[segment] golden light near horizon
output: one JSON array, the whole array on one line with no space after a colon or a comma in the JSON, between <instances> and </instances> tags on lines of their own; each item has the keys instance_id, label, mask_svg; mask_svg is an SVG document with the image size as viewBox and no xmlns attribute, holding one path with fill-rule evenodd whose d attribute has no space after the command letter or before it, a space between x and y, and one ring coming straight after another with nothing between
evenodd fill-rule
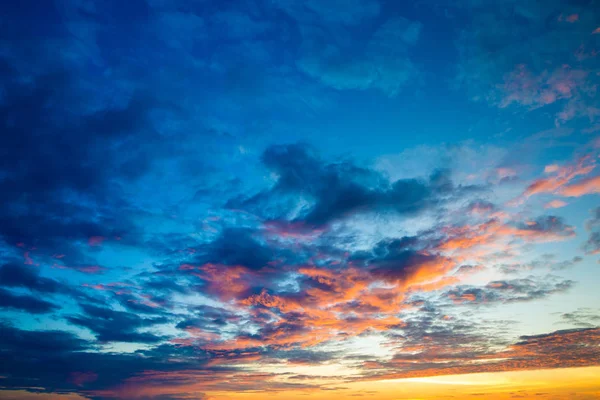
<instances>
[{"instance_id":1,"label":"golden light near horizon","mask_svg":"<svg viewBox=\"0 0 600 400\"><path fill-rule=\"evenodd\" d=\"M354 399L358 397L388 400L429 400L447 398L473 399L480 398L495 400L511 399L520 396L524 398L557 399L592 399L600 396L600 366L579 368L520 371L411 378L376 381L328 383L323 389L305 390L292 390L269 394L264 392L258 393L241 393L234 395L230 393L214 393L215 400L228 398L237 399L283 398L292 400L309 398L318 400L323 399Z\"/></svg>"}]
</instances>

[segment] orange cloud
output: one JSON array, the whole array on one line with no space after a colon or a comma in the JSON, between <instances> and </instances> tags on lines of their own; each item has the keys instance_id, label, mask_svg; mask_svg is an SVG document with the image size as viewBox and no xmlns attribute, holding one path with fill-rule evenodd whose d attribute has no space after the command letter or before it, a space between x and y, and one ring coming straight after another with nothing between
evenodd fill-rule
<instances>
[{"instance_id":1,"label":"orange cloud","mask_svg":"<svg viewBox=\"0 0 600 400\"><path fill-rule=\"evenodd\" d=\"M255 275L248 268L238 265L232 266L219 264L207 263L200 266L195 266L187 264L180 265L180 270L191 270L193 274L207 281L207 292L216 296L223 300L227 301L239 298L242 294L248 290Z\"/></svg>"},{"instance_id":2,"label":"orange cloud","mask_svg":"<svg viewBox=\"0 0 600 400\"><path fill-rule=\"evenodd\" d=\"M562 188L559 193L562 195L569 197L578 197L589 194L600 193L600 176L593 177L587 178L576 183L568 185Z\"/></svg>"},{"instance_id":3,"label":"orange cloud","mask_svg":"<svg viewBox=\"0 0 600 400\"><path fill-rule=\"evenodd\" d=\"M548 193L557 193L566 185L575 178L582 175L588 175L595 167L595 161L589 157L583 157L578 161L576 165L563 167L551 166L550 171L547 166L545 171L555 173L553 177L539 179L533 182L524 192L523 196L529 197L535 194Z\"/></svg>"}]
</instances>

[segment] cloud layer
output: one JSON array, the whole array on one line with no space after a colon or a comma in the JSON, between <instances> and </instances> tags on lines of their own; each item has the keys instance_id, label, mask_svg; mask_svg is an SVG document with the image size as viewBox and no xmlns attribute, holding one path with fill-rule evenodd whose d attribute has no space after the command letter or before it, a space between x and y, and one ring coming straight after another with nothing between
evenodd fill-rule
<instances>
[{"instance_id":1,"label":"cloud layer","mask_svg":"<svg viewBox=\"0 0 600 400\"><path fill-rule=\"evenodd\" d=\"M551 1L543 6L533 2L442 1L403 5L380 1L253 1L210 2L143 0L129 2L60 0L0 5L0 353L0 397L86 399L216 399L235 394L330 393L356 381L599 365L597 310L592 308L600 242L597 120L597 11L585 2Z\"/></svg>"}]
</instances>

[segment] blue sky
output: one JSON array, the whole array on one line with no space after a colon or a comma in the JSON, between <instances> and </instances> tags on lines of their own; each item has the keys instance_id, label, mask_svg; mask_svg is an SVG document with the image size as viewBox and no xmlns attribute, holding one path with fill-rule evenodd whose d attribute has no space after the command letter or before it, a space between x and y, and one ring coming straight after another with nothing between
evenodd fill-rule
<instances>
[{"instance_id":1,"label":"blue sky","mask_svg":"<svg viewBox=\"0 0 600 400\"><path fill-rule=\"evenodd\" d=\"M338 379L364 380L472 373L479 361L483 372L597 365L600 356L593 345L599 334L600 177L597 166L599 154L600 10L595 1L423 1L413 4L381 0L115 1L60 0L7 2L0 5L0 263L1 389L14 398L61 396L68 398L222 398L216 393L332 389L319 380L324 368ZM238 376L265 373L260 383L250 384ZM296 364L306 366L301 374L283 373ZM519 346L527 346L528 358L519 358Z\"/></svg>"}]
</instances>

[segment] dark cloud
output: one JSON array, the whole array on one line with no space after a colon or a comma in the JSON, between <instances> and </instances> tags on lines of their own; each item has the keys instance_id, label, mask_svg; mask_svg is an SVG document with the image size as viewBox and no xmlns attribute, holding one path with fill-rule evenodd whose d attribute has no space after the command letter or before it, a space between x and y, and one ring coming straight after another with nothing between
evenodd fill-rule
<instances>
[{"instance_id":1,"label":"dark cloud","mask_svg":"<svg viewBox=\"0 0 600 400\"><path fill-rule=\"evenodd\" d=\"M548 276L544 278L534 277L519 279L493 281L489 283L484 287L477 287L459 286L446 292L444 296L459 304L486 304L524 302L531 301L547 297L553 294L564 292L570 289L574 286L575 282L570 280L561 280L556 277Z\"/></svg>"},{"instance_id":2,"label":"dark cloud","mask_svg":"<svg viewBox=\"0 0 600 400\"><path fill-rule=\"evenodd\" d=\"M257 236L257 232L249 229L239 228L227 228L221 232L219 236L213 241L208 244L201 247L203 253L196 259L205 263L223 264L233 266L244 266L251 269L257 270L268 266L269 262L274 261L276 257L275 249L262 242Z\"/></svg>"},{"instance_id":3,"label":"dark cloud","mask_svg":"<svg viewBox=\"0 0 600 400\"><path fill-rule=\"evenodd\" d=\"M38 330L34 331L22 330L3 323L0 327L2 334L2 338L1 347L4 352L18 352L22 351L28 354L38 354L59 353L84 350L90 347L89 343L68 332L62 331L52 331ZM5 364L5 369L9 366Z\"/></svg>"},{"instance_id":4,"label":"dark cloud","mask_svg":"<svg viewBox=\"0 0 600 400\"><path fill-rule=\"evenodd\" d=\"M589 254L596 254L600 253L600 206L592 211L592 218L587 221L586 227L589 232L589 236L584 246L584 250Z\"/></svg>"},{"instance_id":5,"label":"dark cloud","mask_svg":"<svg viewBox=\"0 0 600 400\"><path fill-rule=\"evenodd\" d=\"M198 367L204 364L208 358L191 349L167 345L160 345L145 353L140 352L134 353L94 352L94 345L81 339L76 335L65 331L25 330L7 325L0 325L0 334L2 338L0 345L0 352L3 362L0 367L0 373L4 378L4 387L23 388L38 387L40 392L67 391L97 391L118 386L126 379L147 370L164 371L172 371L182 368ZM79 384L72 376L83 373L96 377ZM95 399L111 398L102 394L87 394ZM175 365L167 361L171 357L178 357L181 361Z\"/></svg>"},{"instance_id":6,"label":"dark cloud","mask_svg":"<svg viewBox=\"0 0 600 400\"><path fill-rule=\"evenodd\" d=\"M94 297L87 294L75 287L71 286L67 283L50 278L41 276L39 267L18 263L15 261L9 261L0 267L0 287L10 288L14 290L24 290L31 292L32 296L27 295L19 296L21 303L38 310L38 312L46 312L55 311L59 308L60 300L53 298L57 296L69 297L81 301L97 301ZM14 308L18 308L19 301L12 292L4 291L5 301L12 303ZM38 298L41 296L45 297L42 299Z\"/></svg>"},{"instance_id":7,"label":"dark cloud","mask_svg":"<svg viewBox=\"0 0 600 400\"><path fill-rule=\"evenodd\" d=\"M40 276L39 269L31 266L13 263L8 263L0 267L0 285L7 287L23 288L42 293L57 293L66 290L66 287L61 284L57 281L53 279Z\"/></svg>"},{"instance_id":8,"label":"dark cloud","mask_svg":"<svg viewBox=\"0 0 600 400\"><path fill-rule=\"evenodd\" d=\"M523 230L529 230L543 232L562 232L566 230L570 230L572 228L565 224L563 219L559 217L553 216L542 216L530 222L519 225L519 228Z\"/></svg>"},{"instance_id":9,"label":"dark cloud","mask_svg":"<svg viewBox=\"0 0 600 400\"><path fill-rule=\"evenodd\" d=\"M60 307L54 304L29 295L24 295L16 294L4 289L0 289L0 308L6 308L24 311L34 314L39 314L48 313L56 310Z\"/></svg>"},{"instance_id":10,"label":"dark cloud","mask_svg":"<svg viewBox=\"0 0 600 400\"><path fill-rule=\"evenodd\" d=\"M587 241L585 245L585 249L587 253L596 254L600 251L600 232L591 232Z\"/></svg>"},{"instance_id":11,"label":"dark cloud","mask_svg":"<svg viewBox=\"0 0 600 400\"><path fill-rule=\"evenodd\" d=\"M443 201L446 196L455 195L468 188L454 187L447 169L434 172L428 180L405 179L391 182L377 171L357 166L347 160L329 164L321 159L314 149L304 144L272 146L266 149L262 157L265 166L277 175L277 180L272 188L247 199L236 199L229 201L228 205L233 208L248 207L257 211L282 197L293 196L297 202L299 197L310 203L292 220L315 226L321 226L363 212L391 212L410 215ZM285 214L274 217L291 217L289 206L283 203Z\"/></svg>"},{"instance_id":12,"label":"dark cloud","mask_svg":"<svg viewBox=\"0 0 600 400\"><path fill-rule=\"evenodd\" d=\"M10 246L22 244L28 248L36 247L34 253L50 264L55 262L68 267L95 263L82 253L82 249L91 237L127 238L133 229L127 219L117 215L114 207L120 202L119 190L114 178L128 179L124 171L132 172L128 157L121 157L122 143L140 130L150 105L142 100L133 99L125 108L108 109L79 115L74 108L78 91L75 76L65 71L49 72L24 83L17 73L9 70L5 72L0 113L4 143L0 165L1 182L0 237ZM52 259L52 255L60 255L62 260Z\"/></svg>"},{"instance_id":13,"label":"dark cloud","mask_svg":"<svg viewBox=\"0 0 600 400\"><path fill-rule=\"evenodd\" d=\"M377 376L378 379L473 373L537 369L579 367L596 365L595 360L598 356L599 350L594 344L598 339L600 330L596 328L557 331L546 334L526 336L521 336L518 342L508 345L502 350L497 350L497 347L464 349L459 348L447 349L451 351L445 354L441 348L430 354L427 349L423 349L425 363L414 363L411 355L398 354L397 362L383 363L375 367L387 369Z\"/></svg>"},{"instance_id":14,"label":"dark cloud","mask_svg":"<svg viewBox=\"0 0 600 400\"><path fill-rule=\"evenodd\" d=\"M536 278L529 278L500 281L494 281L486 285L486 289L498 293L501 297L506 296L504 301L511 302L529 301L546 297L555 293L560 293L569 290L574 286L575 282L570 280L561 280L555 277L549 276L544 279Z\"/></svg>"},{"instance_id":15,"label":"dark cloud","mask_svg":"<svg viewBox=\"0 0 600 400\"><path fill-rule=\"evenodd\" d=\"M594 310L589 308L581 308L572 312L560 314L561 319L566 323L570 325L578 327L591 328L600 326L600 314L598 310Z\"/></svg>"},{"instance_id":16,"label":"dark cloud","mask_svg":"<svg viewBox=\"0 0 600 400\"><path fill-rule=\"evenodd\" d=\"M157 295L147 294L139 294L135 295L122 292L118 290L113 293L114 297L118 303L128 311L134 313L152 314L161 315L167 315L170 309L172 309L173 304L168 299L169 292L165 292Z\"/></svg>"},{"instance_id":17,"label":"dark cloud","mask_svg":"<svg viewBox=\"0 0 600 400\"><path fill-rule=\"evenodd\" d=\"M208 306L197 306L192 309L189 317L179 322L176 326L178 329L187 330L197 328L209 332L218 332L229 323L237 324L243 319L240 315L226 309Z\"/></svg>"},{"instance_id":18,"label":"dark cloud","mask_svg":"<svg viewBox=\"0 0 600 400\"><path fill-rule=\"evenodd\" d=\"M87 304L82 304L81 307L83 314L75 316L71 316L67 317L68 321L76 325L90 329L96 336L99 342L125 342L148 343L155 343L164 339L164 337L148 332L139 332L139 328L148 328L161 323L165 323L169 320L163 317L153 318L144 318L132 313L105 308Z\"/></svg>"},{"instance_id":19,"label":"dark cloud","mask_svg":"<svg viewBox=\"0 0 600 400\"><path fill-rule=\"evenodd\" d=\"M514 233L515 234L527 240L555 240L561 238L566 238L575 236L574 227L565 223L563 218L556 216L542 216L533 220L518 224Z\"/></svg>"},{"instance_id":20,"label":"dark cloud","mask_svg":"<svg viewBox=\"0 0 600 400\"><path fill-rule=\"evenodd\" d=\"M86 273L107 272L95 262L96 254L89 249L90 238L99 238L107 243L118 241L120 245L142 245L151 232L143 236L135 219L153 214L140 206L146 189L164 179L169 179L178 194L187 185L196 186L198 173L203 167L201 146L188 146L207 131L205 125L191 133L179 126L182 136L176 138L166 126L171 119L184 113L182 106L176 106L167 92L159 90L154 79L150 79L138 63L152 62L153 55L143 51L145 41L157 33L150 26L163 27L162 11L153 14L145 1L136 1L118 13L113 12L116 3L109 2L97 7L81 2L65 1L45 4L29 13L11 5L3 7L6 17L2 36L7 38L0 62L0 128L3 133L0 154L0 238L11 252L23 252L15 245L22 244L41 265L53 265ZM175 67L164 65L164 71L172 72ZM117 69L108 67L119 60ZM129 24L133 19L140 24ZM176 36L173 29L169 37Z\"/></svg>"}]
</instances>

